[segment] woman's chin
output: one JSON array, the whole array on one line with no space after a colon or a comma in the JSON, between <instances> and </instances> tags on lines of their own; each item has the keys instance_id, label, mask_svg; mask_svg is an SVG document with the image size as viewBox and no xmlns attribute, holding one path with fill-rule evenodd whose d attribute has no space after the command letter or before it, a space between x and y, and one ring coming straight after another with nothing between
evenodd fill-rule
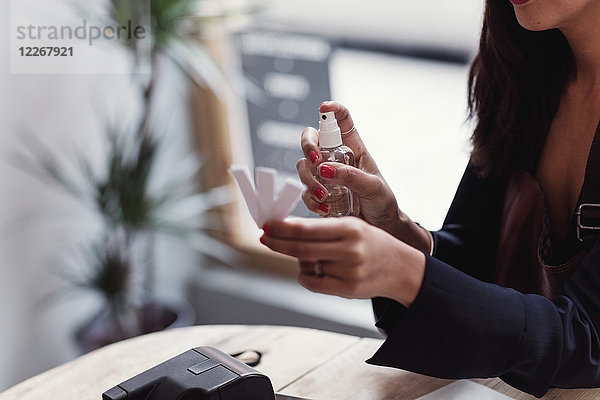
<instances>
[{"instance_id":1,"label":"woman's chin","mask_svg":"<svg viewBox=\"0 0 600 400\"><path fill-rule=\"evenodd\" d=\"M538 19L533 18L519 18L518 12L517 14L517 19L520 25L525 29L531 31L543 31L548 30L554 28L554 26L549 26Z\"/></svg>"}]
</instances>

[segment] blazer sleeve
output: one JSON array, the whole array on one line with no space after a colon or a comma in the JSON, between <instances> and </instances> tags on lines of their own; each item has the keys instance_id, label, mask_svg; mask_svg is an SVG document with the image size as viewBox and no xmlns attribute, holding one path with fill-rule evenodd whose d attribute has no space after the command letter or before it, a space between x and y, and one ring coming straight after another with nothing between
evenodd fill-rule
<instances>
[{"instance_id":1,"label":"blazer sleeve","mask_svg":"<svg viewBox=\"0 0 600 400\"><path fill-rule=\"evenodd\" d=\"M470 162L460 182L453 201L440 231L432 232L434 240L434 253L435 257L472 276L484 281L491 281L493 277L493 268L496 256L496 252L505 187L505 179L485 179L478 177ZM385 332L398 318L402 314L404 307L390 300L382 298L377 298L372 301L378 327Z\"/></svg>"},{"instance_id":2,"label":"blazer sleeve","mask_svg":"<svg viewBox=\"0 0 600 400\"><path fill-rule=\"evenodd\" d=\"M480 180L467 169L443 228L435 234L438 247L434 258L427 256L425 276L420 292L409 309L391 300L379 298L373 301L378 326L386 332L387 338L381 347L367 363L395 367L433 376L451 379L498 376L514 387L539 397L552 387L589 387L600 386L600 339L598 334L600 326L600 242L584 257L578 270L565 285L565 294L552 302L542 296L522 293L487 282L493 267L493 261L487 251L492 251L495 258L494 232L483 214L485 210L498 213L499 201L482 204L478 201L499 189L485 186L499 184ZM485 250L478 251L477 246L485 246ZM500 223L492 220L491 225Z\"/></svg>"},{"instance_id":3,"label":"blazer sleeve","mask_svg":"<svg viewBox=\"0 0 600 400\"><path fill-rule=\"evenodd\" d=\"M505 177L481 178L475 172L473 168L469 163L461 180L451 206L440 231L432 232L434 239L434 256L439 259L472 276L485 281L492 281L496 255L507 180Z\"/></svg>"}]
</instances>

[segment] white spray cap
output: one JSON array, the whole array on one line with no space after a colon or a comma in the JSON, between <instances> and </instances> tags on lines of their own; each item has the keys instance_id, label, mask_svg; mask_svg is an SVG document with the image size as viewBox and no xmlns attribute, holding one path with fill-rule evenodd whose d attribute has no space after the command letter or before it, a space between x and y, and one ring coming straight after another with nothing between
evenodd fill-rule
<instances>
[{"instance_id":1,"label":"white spray cap","mask_svg":"<svg viewBox=\"0 0 600 400\"><path fill-rule=\"evenodd\" d=\"M333 148L342 145L341 132L336 120L334 112L329 112L325 113L319 113L319 143L320 147L325 148Z\"/></svg>"}]
</instances>

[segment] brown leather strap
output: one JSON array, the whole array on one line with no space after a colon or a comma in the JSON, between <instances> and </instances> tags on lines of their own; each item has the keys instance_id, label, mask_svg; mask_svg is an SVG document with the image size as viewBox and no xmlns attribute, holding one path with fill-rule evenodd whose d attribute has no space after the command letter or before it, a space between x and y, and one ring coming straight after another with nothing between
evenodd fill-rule
<instances>
[{"instance_id":1,"label":"brown leather strap","mask_svg":"<svg viewBox=\"0 0 600 400\"><path fill-rule=\"evenodd\" d=\"M593 140L588 157L585 173L584 183L582 188L580 202L577 209L577 236L580 241L584 241L595 238L600 234L600 123L599 121Z\"/></svg>"}]
</instances>

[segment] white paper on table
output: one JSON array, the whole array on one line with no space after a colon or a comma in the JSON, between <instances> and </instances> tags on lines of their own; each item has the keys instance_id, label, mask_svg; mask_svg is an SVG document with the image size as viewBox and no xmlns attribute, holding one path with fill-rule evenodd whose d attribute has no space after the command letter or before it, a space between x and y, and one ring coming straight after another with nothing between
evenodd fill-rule
<instances>
[{"instance_id":1,"label":"white paper on table","mask_svg":"<svg viewBox=\"0 0 600 400\"><path fill-rule=\"evenodd\" d=\"M418 400L512 400L511 398L492 389L469 380L459 380L417 399Z\"/></svg>"},{"instance_id":2,"label":"white paper on table","mask_svg":"<svg viewBox=\"0 0 600 400\"><path fill-rule=\"evenodd\" d=\"M279 193L275 196L275 182L277 174L276 170L269 168L260 167L256 168L256 186L251 177L249 168L246 166L232 165L229 170L235 179L240 189L250 213L259 228L263 226L266 221L273 220L281 220L286 218L294 208L300 199L305 188L303 184L298 181L288 178Z\"/></svg>"}]
</instances>

